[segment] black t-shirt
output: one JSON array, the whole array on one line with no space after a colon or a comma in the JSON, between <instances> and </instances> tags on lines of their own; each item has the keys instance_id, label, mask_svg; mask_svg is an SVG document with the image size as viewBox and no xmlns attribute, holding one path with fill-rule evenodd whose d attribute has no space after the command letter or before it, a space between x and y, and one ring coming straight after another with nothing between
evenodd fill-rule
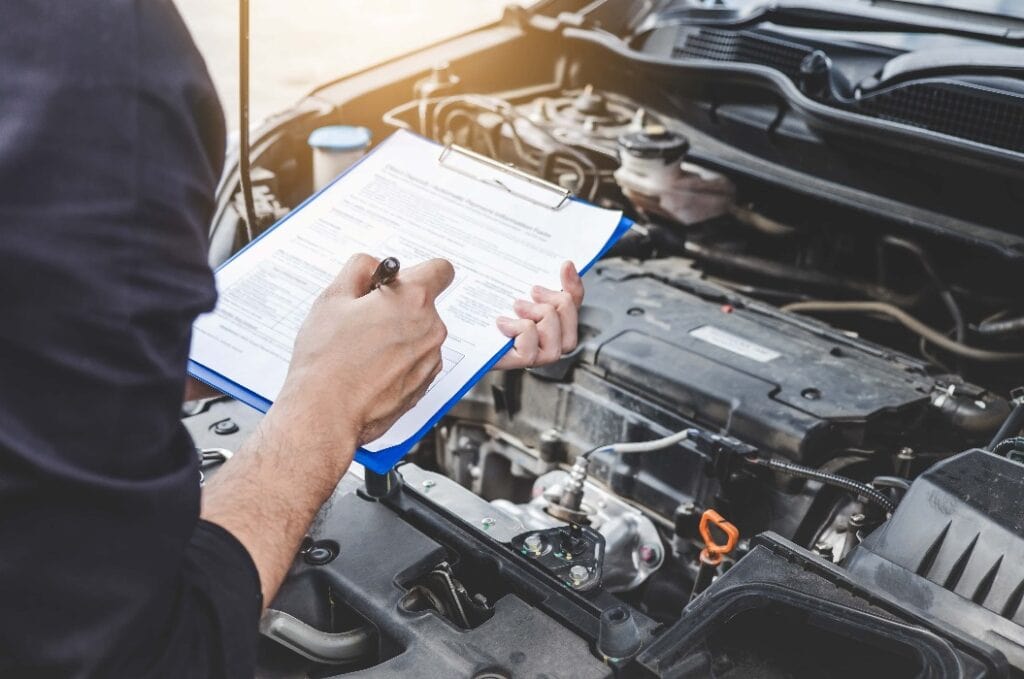
<instances>
[{"instance_id":1,"label":"black t-shirt","mask_svg":"<svg viewBox=\"0 0 1024 679\"><path fill-rule=\"evenodd\" d=\"M245 549L227 532L199 519L198 468L193 446L179 419L191 322L215 302L213 279L206 261L207 229L224 152L224 119L205 66L171 0L3 0L0 16L0 677L252 677L260 606L258 573Z\"/></svg>"}]
</instances>

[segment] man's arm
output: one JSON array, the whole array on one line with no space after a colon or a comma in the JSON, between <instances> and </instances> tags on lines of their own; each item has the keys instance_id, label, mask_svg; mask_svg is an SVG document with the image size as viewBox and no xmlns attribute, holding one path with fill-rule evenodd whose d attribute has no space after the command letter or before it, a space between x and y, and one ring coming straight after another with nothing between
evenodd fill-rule
<instances>
[{"instance_id":1,"label":"man's arm","mask_svg":"<svg viewBox=\"0 0 1024 679\"><path fill-rule=\"evenodd\" d=\"M368 283L378 261L363 254L353 259L314 306L299 333L286 382L276 402L242 449L211 479L204 493L202 517L227 529L247 548L259 572L264 605L268 604L277 591L314 516L349 467L356 447L379 436L422 395L441 367L440 346L446 334L432 302L451 282L453 273L450 264L436 259L403 272L396 283L371 294ZM577 311L583 296L583 285L573 265L567 261L561 272L563 292L534 288L532 303L522 299L515 304L517 319L499 319L499 328L515 340L514 347L498 366L505 369L547 364L576 347Z\"/></svg>"},{"instance_id":2,"label":"man's arm","mask_svg":"<svg viewBox=\"0 0 1024 679\"><path fill-rule=\"evenodd\" d=\"M452 265L442 260L432 260L402 272L396 282L371 293L370 279L378 261L364 254L354 257L314 305L298 336L285 385L272 408L243 448L211 479L203 495L202 517L227 529L246 547L259 572L264 603L269 603L278 588L315 513L327 499L349 466L357 446L375 439L422 396L441 368L440 348L447 334L434 306L434 299L452 282Z\"/></svg>"}]
</instances>

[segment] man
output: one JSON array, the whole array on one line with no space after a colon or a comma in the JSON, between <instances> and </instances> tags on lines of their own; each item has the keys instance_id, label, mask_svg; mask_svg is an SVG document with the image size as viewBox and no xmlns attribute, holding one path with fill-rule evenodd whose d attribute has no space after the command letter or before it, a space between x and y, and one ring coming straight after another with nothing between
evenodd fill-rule
<instances>
[{"instance_id":1,"label":"man","mask_svg":"<svg viewBox=\"0 0 1024 679\"><path fill-rule=\"evenodd\" d=\"M0 585L0 677L251 677L261 606L272 599L314 514L348 467L356 446L377 436L418 399L439 368L444 329L432 302L454 275L448 262L434 260L404 271L395 285L370 293L367 285L376 261L367 256L354 257L314 306L298 337L286 385L257 432L212 480L200 503L196 455L178 418L192 320L215 303L212 274L206 265L206 231L223 154L223 117L204 66L170 0L7 0L0 21ZM500 367L522 367L554 359L576 343L576 313L583 287L571 265L561 271L565 293L536 289L533 300L516 302L517 318L501 319L498 327L516 343Z\"/></svg>"}]
</instances>

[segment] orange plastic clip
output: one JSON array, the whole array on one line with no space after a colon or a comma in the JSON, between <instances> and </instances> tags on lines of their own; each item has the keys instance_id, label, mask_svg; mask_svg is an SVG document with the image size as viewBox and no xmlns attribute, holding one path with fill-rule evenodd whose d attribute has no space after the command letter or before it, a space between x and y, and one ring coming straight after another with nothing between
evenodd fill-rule
<instances>
[{"instance_id":1,"label":"orange plastic clip","mask_svg":"<svg viewBox=\"0 0 1024 679\"><path fill-rule=\"evenodd\" d=\"M723 556L728 554L736 547L739 537L739 530L732 524L724 519L719 513L712 509L708 509L703 512L699 525L699 532L706 545L700 554L700 560L712 566L717 566L721 563ZM711 533L712 524L724 533L727 537L725 545L716 543Z\"/></svg>"}]
</instances>

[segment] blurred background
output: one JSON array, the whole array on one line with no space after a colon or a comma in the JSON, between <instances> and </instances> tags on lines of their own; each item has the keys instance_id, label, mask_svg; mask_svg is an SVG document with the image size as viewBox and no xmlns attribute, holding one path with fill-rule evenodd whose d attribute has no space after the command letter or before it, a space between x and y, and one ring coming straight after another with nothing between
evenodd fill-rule
<instances>
[{"instance_id":1,"label":"blurred background","mask_svg":"<svg viewBox=\"0 0 1024 679\"><path fill-rule=\"evenodd\" d=\"M254 123L289 106L318 85L428 44L498 19L507 4L516 4L516 0L302 0L296 3L279 0L251 0L251 116ZM174 0L206 60L224 107L229 129L237 129L238 87L237 72L238 0ZM529 0L519 0L519 4L529 4Z\"/></svg>"}]
</instances>

